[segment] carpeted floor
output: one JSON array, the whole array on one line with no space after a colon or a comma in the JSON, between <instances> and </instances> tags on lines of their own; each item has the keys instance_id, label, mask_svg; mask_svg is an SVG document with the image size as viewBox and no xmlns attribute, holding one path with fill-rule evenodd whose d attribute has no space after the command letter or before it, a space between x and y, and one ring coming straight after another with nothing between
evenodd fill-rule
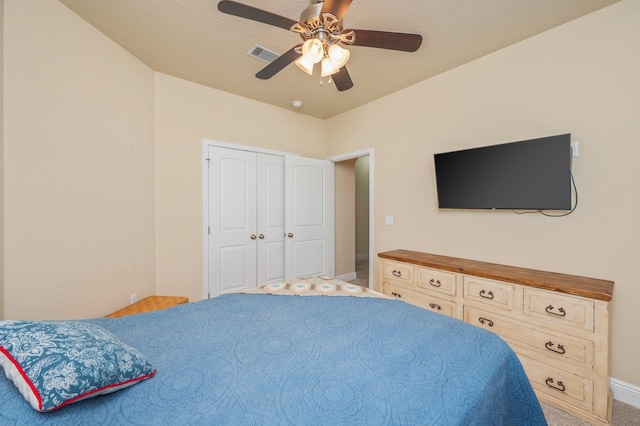
<instances>
[{"instance_id":1,"label":"carpeted floor","mask_svg":"<svg viewBox=\"0 0 640 426\"><path fill-rule=\"evenodd\" d=\"M612 426L636 426L640 425L640 409L616 400L614 400L612 418ZM549 426L589 426L590 424L548 404L542 403L542 407Z\"/></svg>"},{"instance_id":2,"label":"carpeted floor","mask_svg":"<svg viewBox=\"0 0 640 426\"><path fill-rule=\"evenodd\" d=\"M356 274L357 278L354 280L348 282L358 285L365 287L369 287L369 282L368 259L356 262Z\"/></svg>"}]
</instances>

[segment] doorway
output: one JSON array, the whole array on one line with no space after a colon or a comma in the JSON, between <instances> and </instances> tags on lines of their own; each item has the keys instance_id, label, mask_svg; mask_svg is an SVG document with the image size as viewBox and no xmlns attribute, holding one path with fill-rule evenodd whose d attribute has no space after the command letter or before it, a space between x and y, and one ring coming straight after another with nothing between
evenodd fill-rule
<instances>
[{"instance_id":1,"label":"doorway","mask_svg":"<svg viewBox=\"0 0 640 426\"><path fill-rule=\"evenodd\" d=\"M373 148L328 158L335 164L335 223L336 227L335 244L335 258L336 278L361 285L369 288L373 287L374 258L373 253L373 196L374 192L373 183Z\"/></svg>"}]
</instances>

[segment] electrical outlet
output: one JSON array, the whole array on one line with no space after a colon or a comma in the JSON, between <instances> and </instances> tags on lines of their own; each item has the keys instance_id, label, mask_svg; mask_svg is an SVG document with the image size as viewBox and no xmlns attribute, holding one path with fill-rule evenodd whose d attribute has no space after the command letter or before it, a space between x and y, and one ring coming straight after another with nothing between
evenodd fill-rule
<instances>
[{"instance_id":1,"label":"electrical outlet","mask_svg":"<svg viewBox=\"0 0 640 426\"><path fill-rule=\"evenodd\" d=\"M132 304L136 302L137 302L138 298L138 294L137 293L133 293L132 295L131 293L130 299L130 303Z\"/></svg>"}]
</instances>

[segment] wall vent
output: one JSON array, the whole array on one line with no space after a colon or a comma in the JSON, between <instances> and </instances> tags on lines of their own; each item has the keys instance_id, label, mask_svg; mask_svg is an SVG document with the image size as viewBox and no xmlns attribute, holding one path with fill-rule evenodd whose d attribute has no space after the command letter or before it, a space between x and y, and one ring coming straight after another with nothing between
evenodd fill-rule
<instances>
[{"instance_id":1,"label":"wall vent","mask_svg":"<svg viewBox=\"0 0 640 426\"><path fill-rule=\"evenodd\" d=\"M248 53L248 55L268 63L270 63L281 55L257 44L252 47Z\"/></svg>"}]
</instances>

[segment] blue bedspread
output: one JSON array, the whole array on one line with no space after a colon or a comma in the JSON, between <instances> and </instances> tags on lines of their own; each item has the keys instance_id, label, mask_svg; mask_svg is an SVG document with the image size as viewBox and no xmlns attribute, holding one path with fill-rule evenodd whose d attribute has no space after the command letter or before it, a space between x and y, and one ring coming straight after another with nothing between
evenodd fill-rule
<instances>
[{"instance_id":1,"label":"blue bedspread","mask_svg":"<svg viewBox=\"0 0 640 426\"><path fill-rule=\"evenodd\" d=\"M540 406L516 356L498 336L474 326L399 301L372 298L275 296L255 294L233 294L150 313L114 319L107 318L88 320L108 329L125 342L141 350L158 371L156 376L124 390L75 403L51 413L40 413L33 410L4 375L0 376L0 425L62 425L270 425L546 425Z\"/></svg>"}]
</instances>

